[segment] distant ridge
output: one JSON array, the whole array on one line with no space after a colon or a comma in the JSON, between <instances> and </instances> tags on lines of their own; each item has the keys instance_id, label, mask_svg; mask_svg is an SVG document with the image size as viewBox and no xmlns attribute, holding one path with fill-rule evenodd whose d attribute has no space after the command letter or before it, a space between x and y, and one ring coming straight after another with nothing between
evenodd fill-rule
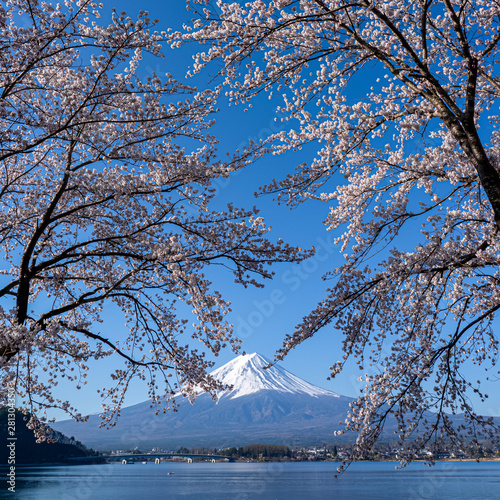
<instances>
[{"instance_id":1,"label":"distant ridge","mask_svg":"<svg viewBox=\"0 0 500 500\"><path fill-rule=\"evenodd\" d=\"M37 443L33 431L27 428L26 423L31 415L25 415L16 409L14 414L15 424L15 440L8 440L12 439L11 428L8 419L9 412L7 407L0 407L0 438L4 444L0 452L0 464L4 466L11 465L57 464L70 463L76 458L79 463L98 463L102 462L94 451L86 448L83 444L56 431L49 436L54 442L47 442Z\"/></svg>"}]
</instances>

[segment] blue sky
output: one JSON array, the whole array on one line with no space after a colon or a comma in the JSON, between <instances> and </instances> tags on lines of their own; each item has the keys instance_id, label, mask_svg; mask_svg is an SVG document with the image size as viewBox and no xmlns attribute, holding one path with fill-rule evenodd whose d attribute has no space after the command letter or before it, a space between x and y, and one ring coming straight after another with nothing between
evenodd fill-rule
<instances>
[{"instance_id":1,"label":"blue sky","mask_svg":"<svg viewBox=\"0 0 500 500\"><path fill-rule=\"evenodd\" d=\"M328 208L325 203L311 202L291 210L274 202L270 196L255 199L253 193L263 184L291 170L309 155L309 151L296 155L265 158L228 179L216 183L218 189L215 203L223 205L229 201L243 207L258 206L267 223L273 228L272 238L282 238L289 243L307 248L313 245L317 248L317 256L299 265L285 264L274 266L275 278L263 289L244 289L233 284L231 274L218 271L209 275L214 281L214 288L222 292L224 297L232 302L233 311L229 319L235 326L235 332L243 341L243 349L247 352L258 352L271 359L287 333L291 333L303 316L310 312L323 297L328 284L321 279L322 275L342 263L338 248L333 243L334 234L327 232L322 222L327 214ZM287 355L281 366L312 383L347 396L355 397L361 386L356 378L363 373L353 364L333 380L328 381L329 367L342 357L341 336L329 327ZM222 156L252 139L264 138L276 127L274 106L267 101L264 106L256 106L249 112L243 113L240 108L222 109L213 131L221 142L219 150ZM128 0L116 1L104 0L105 12L115 5L133 17L139 9L149 10L151 17L160 19L160 29L171 27L177 30L190 15L185 10L185 0L144 0L139 3ZM84 413L92 413L100 410L100 399L94 390L103 385L109 367L100 362L90 373L88 385L78 393L78 408ZM167 58L144 62L144 73L154 71L160 74L169 72L182 82L186 69L191 61L187 50L167 52ZM483 414L500 415L500 395L495 397L495 385L491 385L489 404L479 408ZM142 401L147 397L146 388L133 383L126 400L127 406ZM234 354L227 349L216 360L216 368L233 358ZM66 392L74 399L75 393L70 388L61 386L59 397Z\"/></svg>"}]
</instances>

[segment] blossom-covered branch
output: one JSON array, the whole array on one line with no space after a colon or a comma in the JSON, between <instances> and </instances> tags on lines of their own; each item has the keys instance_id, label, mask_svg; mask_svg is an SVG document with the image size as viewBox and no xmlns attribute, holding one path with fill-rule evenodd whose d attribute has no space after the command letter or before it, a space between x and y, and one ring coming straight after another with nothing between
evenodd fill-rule
<instances>
[{"instance_id":1,"label":"blossom-covered branch","mask_svg":"<svg viewBox=\"0 0 500 500\"><path fill-rule=\"evenodd\" d=\"M157 73L141 79L140 63L143 57L160 57L168 33L156 31L158 23L142 11L136 21L114 11L110 25L101 25L99 5L91 1L77 0L54 5L32 0L13 0L0 5L0 240L3 263L0 270L0 351L4 392L13 385L19 398L35 415L45 408L58 407L79 418L71 402L57 398L57 381L66 378L79 387L91 361L113 356L123 359L124 367L113 374L114 386L101 392L105 398L104 412L109 421L117 414L132 376L148 381L151 400L164 403L176 390L191 394L196 386L213 393L219 385L206 374L211 364L187 339L199 341L215 355L228 344L236 351L240 346L225 318L230 306L204 275L204 269L216 265L227 267L239 284L262 286L262 279L271 277L270 263L302 259L307 253L266 239L268 229L256 209L246 210L229 205L226 210L213 211L209 204L215 193L210 183L219 176L226 177L245 163L237 160L226 163L216 162L215 141L208 133L217 93L184 86L168 75L163 80ZM102 323L108 310L121 312L111 331ZM194 312L192 325L178 307L179 300ZM177 382L168 382L174 373Z\"/></svg>"},{"instance_id":2,"label":"blossom-covered branch","mask_svg":"<svg viewBox=\"0 0 500 500\"><path fill-rule=\"evenodd\" d=\"M409 445L403 460L410 460L419 448L430 444L436 451L445 439L461 440L483 436L498 437L498 428L474 411L471 394L485 400L479 381L464 376L474 364L495 373L499 345L492 323L499 307L500 149L497 109L500 97L497 64L500 46L500 5L489 0L419 0L408 2L385 0L263 0L235 3L189 0L196 17L179 39L202 44L192 69L196 73L215 60L222 61L221 84L233 104L251 105L252 98L266 91L290 127L268 138L257 151L255 158L267 150L279 155L317 142L317 156L263 189L292 205L313 198L328 204L327 228L336 232L346 262L325 278L335 281L327 296L285 340L278 359L326 326L343 335L344 357L331 367L333 377L354 356L367 383L346 424L359 435L353 458L364 455L380 435L389 414L399 419L399 438ZM449 414L464 413L467 426L455 424Z\"/></svg>"}]
</instances>

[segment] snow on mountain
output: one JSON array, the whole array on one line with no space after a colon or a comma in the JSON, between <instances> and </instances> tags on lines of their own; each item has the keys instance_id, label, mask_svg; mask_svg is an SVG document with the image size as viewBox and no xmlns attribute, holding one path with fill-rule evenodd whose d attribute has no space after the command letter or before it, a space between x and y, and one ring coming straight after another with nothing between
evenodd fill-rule
<instances>
[{"instance_id":1,"label":"snow on mountain","mask_svg":"<svg viewBox=\"0 0 500 500\"><path fill-rule=\"evenodd\" d=\"M297 377L280 366L274 365L264 370L272 362L258 353L241 355L215 370L210 374L225 385L233 386L230 390L222 391L218 394L219 399L224 398L234 399L256 393L262 390L269 390L284 393L306 394L314 397L325 396L340 397L340 395L313 385Z\"/></svg>"}]
</instances>

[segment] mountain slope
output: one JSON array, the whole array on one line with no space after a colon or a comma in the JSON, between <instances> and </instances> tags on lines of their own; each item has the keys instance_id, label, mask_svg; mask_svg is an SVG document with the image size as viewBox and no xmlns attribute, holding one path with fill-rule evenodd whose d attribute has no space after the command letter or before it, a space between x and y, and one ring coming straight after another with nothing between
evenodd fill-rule
<instances>
[{"instance_id":1,"label":"mountain slope","mask_svg":"<svg viewBox=\"0 0 500 500\"><path fill-rule=\"evenodd\" d=\"M219 381L234 387L218 394L218 399L214 402L208 394L200 394L193 405L186 398L180 401L179 411L155 416L148 401L123 409L117 425L111 429L98 429L99 420L97 416L90 416L88 423L78 424L72 421L64 421L55 425L56 429L69 433L88 445L97 449L162 447L172 449L180 446L193 447L213 447L236 446L259 442L293 445L319 444L333 441L339 421L344 421L351 399L308 383L276 365L264 370L270 361L255 353L236 358L212 373Z\"/></svg>"}]
</instances>

